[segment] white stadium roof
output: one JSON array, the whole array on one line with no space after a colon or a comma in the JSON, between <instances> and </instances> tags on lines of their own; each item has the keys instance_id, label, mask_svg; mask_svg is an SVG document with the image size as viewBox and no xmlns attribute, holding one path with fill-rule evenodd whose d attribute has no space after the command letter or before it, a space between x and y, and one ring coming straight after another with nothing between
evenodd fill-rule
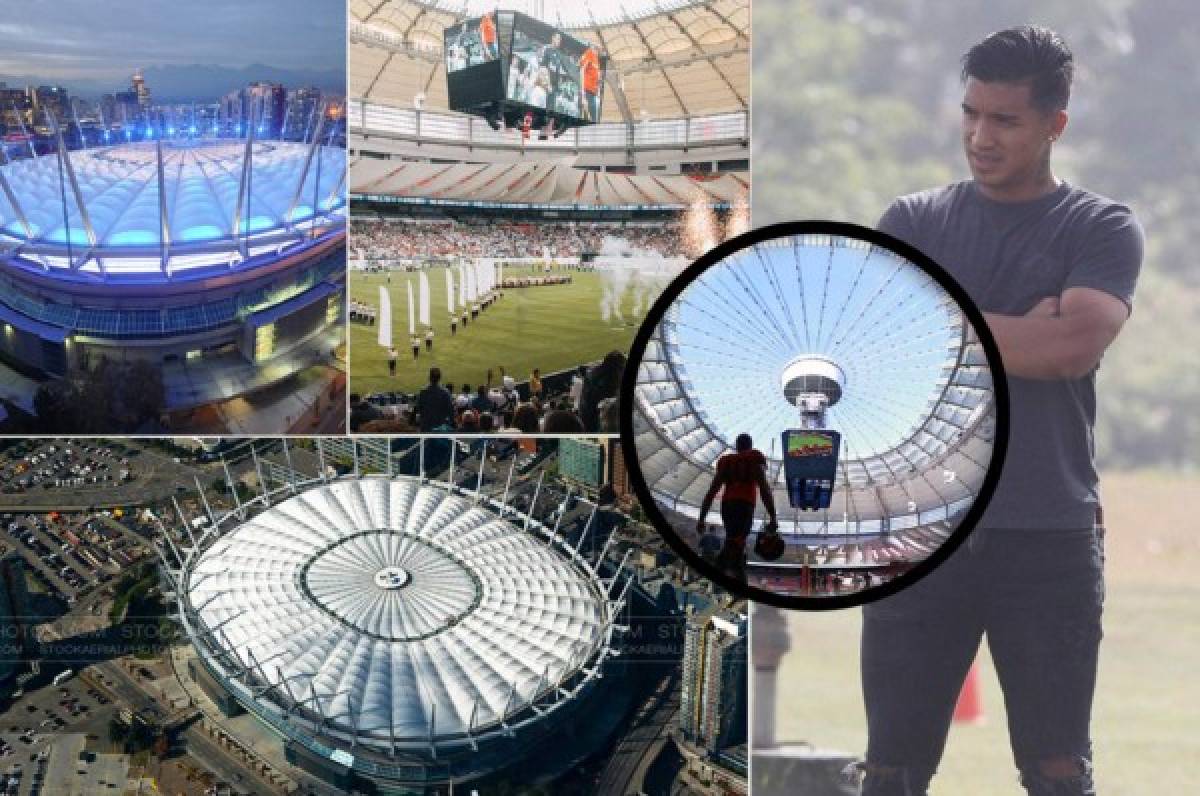
<instances>
[{"instance_id":1,"label":"white stadium roof","mask_svg":"<svg viewBox=\"0 0 1200 796\"><path fill-rule=\"evenodd\" d=\"M557 14L548 10L543 21L562 27L574 36L597 45L609 58L601 122L689 117L748 108L750 77L750 5L748 0L667 0L654 4L587 2L564 4ZM419 2L415 0L349 0L350 65L348 75L349 97L398 107L411 107L415 96L424 95L426 108L448 108L442 31L460 20L481 14L484 8L460 2Z\"/></svg>"},{"instance_id":2,"label":"white stadium roof","mask_svg":"<svg viewBox=\"0 0 1200 796\"><path fill-rule=\"evenodd\" d=\"M436 164L361 158L352 162L350 169L350 192L355 195L395 196L435 200L481 201L587 205L687 205L698 200L708 203L732 203L746 198L750 183L737 174L728 174L712 179L695 179L682 175L637 176L598 172L553 162L494 164Z\"/></svg>"},{"instance_id":3,"label":"white stadium roof","mask_svg":"<svg viewBox=\"0 0 1200 796\"><path fill-rule=\"evenodd\" d=\"M346 161L344 148L273 141L254 142L247 170L247 142L224 139L163 141L161 173L157 151L160 142L136 142L69 152L66 170L57 154L17 160L0 167L0 246L8 249L10 260L37 271L86 278L132 278L140 281L184 276L217 266L232 268L267 245L272 249L305 239L312 227L338 223L345 210Z\"/></svg>"},{"instance_id":4,"label":"white stadium roof","mask_svg":"<svg viewBox=\"0 0 1200 796\"><path fill-rule=\"evenodd\" d=\"M453 494L446 485L404 477L366 476L317 485L267 509L213 542L185 572L184 586L195 633L203 636L211 663L223 658L268 684L254 699L275 715L301 712L324 723L323 733L383 751L397 747L424 748L448 739L477 738L526 710L603 653L612 630L610 606L593 572L569 551L498 515L496 504Z\"/></svg>"}]
</instances>

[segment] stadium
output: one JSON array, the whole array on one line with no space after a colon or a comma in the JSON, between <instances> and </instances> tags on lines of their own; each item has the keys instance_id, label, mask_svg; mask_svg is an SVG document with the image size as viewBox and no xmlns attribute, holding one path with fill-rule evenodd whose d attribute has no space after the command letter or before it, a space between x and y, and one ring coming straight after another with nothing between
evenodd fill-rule
<instances>
[{"instance_id":1,"label":"stadium","mask_svg":"<svg viewBox=\"0 0 1200 796\"><path fill-rule=\"evenodd\" d=\"M106 362L138 360L153 363L161 369L167 412L190 409L264 388L324 360L343 342L346 162L343 147L328 144L318 125L310 142L203 137L191 132L161 130L162 137L69 151L58 134L58 152L10 161L0 167L0 313L4 325L0 354L9 363L39 377L65 377L93 371Z\"/></svg>"},{"instance_id":2,"label":"stadium","mask_svg":"<svg viewBox=\"0 0 1200 796\"><path fill-rule=\"evenodd\" d=\"M611 663L628 585L582 549L596 509L574 542L560 512L550 526L517 509L510 470L499 498L481 489L485 474L451 466L436 477L423 473L435 456L433 443L412 445L420 465L412 476L392 472L403 455L389 455L386 441L361 446L348 440L317 440L315 477L289 467L293 458L312 451L282 449L289 466L263 458L249 445L258 482L272 485L221 516L212 515L206 498L201 523L179 514L179 531L164 531L159 550L182 625L197 651L188 672L227 717L246 710L281 742L288 762L347 792L420 793L447 783L467 784L522 764L551 738L569 764L572 744L611 729L603 694L622 679ZM354 467L336 477L330 464L344 458L351 449ZM387 459L382 471L366 473L376 459Z\"/></svg>"},{"instance_id":3,"label":"stadium","mask_svg":"<svg viewBox=\"0 0 1200 796\"><path fill-rule=\"evenodd\" d=\"M490 95L477 106L461 100L464 74L489 68L483 46L467 35L491 9L479 4L392 0L350 3L349 142L353 246L351 250L351 390L364 396L402 431L411 417L411 394L424 386L430 365L440 366L445 384L498 387L544 412L554 407L581 415L578 381L613 351L624 355L652 299L693 257L748 226L749 158L749 4L741 0L644 4L545 4L538 20L498 10L501 59L512 55L514 76L537 55L528 37L566 41L599 52L603 70L593 107L580 115L541 113L533 126L521 119L534 113L527 95ZM498 409L494 428L511 427L511 412ZM380 322L383 301L389 301L390 336ZM530 381L535 368L543 390L531 396ZM581 432L609 428L581 419ZM578 87L558 96L568 106ZM511 49L503 35L515 24Z\"/></svg>"},{"instance_id":4,"label":"stadium","mask_svg":"<svg viewBox=\"0 0 1200 796\"><path fill-rule=\"evenodd\" d=\"M709 529L703 537L694 528L721 456L734 452L736 435L747 432L764 455L785 547L779 559L766 560L748 544L747 583L783 596L824 597L855 593L886 583L934 553L955 531L981 491L992 460L997 415L989 361L974 328L954 300L924 272L895 253L866 241L833 235L799 234L763 241L723 259L684 289L660 319L640 358L632 408L634 460L656 507L683 543L698 553L721 545L720 520L714 510L706 519ZM829 466L823 507L805 505L788 472L794 454ZM814 448L783 451L794 434ZM759 504L753 529L760 532L768 517ZM812 413L803 398L815 399L821 411ZM746 330L733 339L728 330Z\"/></svg>"}]
</instances>

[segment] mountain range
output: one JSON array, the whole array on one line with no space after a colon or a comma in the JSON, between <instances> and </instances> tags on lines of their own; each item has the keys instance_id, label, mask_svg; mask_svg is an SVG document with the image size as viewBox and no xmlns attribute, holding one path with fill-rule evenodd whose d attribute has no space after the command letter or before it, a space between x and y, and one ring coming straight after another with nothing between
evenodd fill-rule
<instances>
[{"instance_id":1,"label":"mountain range","mask_svg":"<svg viewBox=\"0 0 1200 796\"><path fill-rule=\"evenodd\" d=\"M325 92L344 96L346 90L345 73L343 69L285 69L256 63L242 68L235 68L210 65L162 65L143 68L143 74L155 103L210 101L253 82L263 81L280 83L289 88L304 86L315 86ZM0 81L11 87L22 87L30 85L63 85L70 94L95 99L104 94L129 89L129 79L85 79L51 80L42 77L23 75L16 76L0 75ZM132 66L129 71L131 77L134 70Z\"/></svg>"}]
</instances>

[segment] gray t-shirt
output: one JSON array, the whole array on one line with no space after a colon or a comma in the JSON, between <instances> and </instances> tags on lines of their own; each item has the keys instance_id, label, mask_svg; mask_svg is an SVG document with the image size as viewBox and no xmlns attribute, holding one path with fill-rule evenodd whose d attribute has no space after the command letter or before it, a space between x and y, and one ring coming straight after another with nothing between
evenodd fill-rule
<instances>
[{"instance_id":1,"label":"gray t-shirt","mask_svg":"<svg viewBox=\"0 0 1200 796\"><path fill-rule=\"evenodd\" d=\"M1143 240L1140 227L1128 206L1064 183L1051 193L1028 202L1004 203L981 196L972 180L898 198L880 219L878 228L915 246L951 274L984 312L1022 316L1044 297L1058 296L1070 287L1087 287L1110 293L1130 306L1142 258ZM1052 381L1009 377L1010 430L1008 451L999 484L979 527L1022 529L1074 529L1091 527L1099 501L1098 478L1094 463L1095 370L1082 378Z\"/></svg>"}]
</instances>

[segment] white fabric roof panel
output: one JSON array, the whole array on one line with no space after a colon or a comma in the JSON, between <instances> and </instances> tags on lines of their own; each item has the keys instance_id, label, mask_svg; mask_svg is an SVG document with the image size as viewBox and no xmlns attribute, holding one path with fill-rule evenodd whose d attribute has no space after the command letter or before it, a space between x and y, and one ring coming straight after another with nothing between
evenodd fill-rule
<instances>
[{"instance_id":1,"label":"white fabric roof panel","mask_svg":"<svg viewBox=\"0 0 1200 796\"><path fill-rule=\"evenodd\" d=\"M181 255L166 268L173 275L228 260L248 231L252 238L285 231L314 219L314 188L322 217L345 210L343 183L346 165L344 148L322 147L306 172L309 145L267 140L253 144L249 196L237 214L246 142L226 140L163 141L163 190L170 247ZM0 167L18 203L0 202L0 235L13 239L29 257L37 258L43 267L65 269L71 264L63 258L69 241L76 259L87 252L111 271L152 275L163 269L159 261L163 240L155 142L137 142L70 152L69 158L96 241L92 249L83 214L55 155L19 160ZM200 246L207 256L183 256ZM234 217L240 221L235 238ZM64 183L67 212L64 220Z\"/></svg>"},{"instance_id":2,"label":"white fabric roof panel","mask_svg":"<svg viewBox=\"0 0 1200 796\"><path fill-rule=\"evenodd\" d=\"M285 677L301 701L314 695L324 715L346 734L358 727L359 741L388 746L392 732L398 741L461 735L522 711L546 687L572 675L605 641L607 602L592 574L573 564L565 555L486 509L439 486L411 479L378 477L341 481L319 486L264 511L214 543L191 569L186 591L194 611L244 666L270 661L266 676Z\"/></svg>"}]
</instances>

